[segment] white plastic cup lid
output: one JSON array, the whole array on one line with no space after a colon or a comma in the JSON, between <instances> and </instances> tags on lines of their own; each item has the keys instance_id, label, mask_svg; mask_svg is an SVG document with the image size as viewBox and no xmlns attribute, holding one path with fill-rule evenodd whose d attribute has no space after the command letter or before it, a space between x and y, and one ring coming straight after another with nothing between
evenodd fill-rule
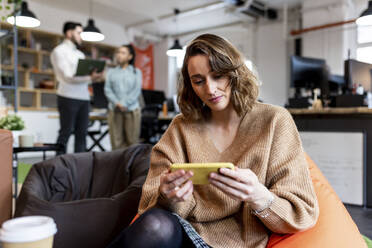
<instances>
[{"instance_id":1,"label":"white plastic cup lid","mask_svg":"<svg viewBox=\"0 0 372 248\"><path fill-rule=\"evenodd\" d=\"M32 242L44 239L53 235L57 232L57 228L55 223L53 219L49 217L45 216L29 216L25 217L20 217L9 220L3 223L0 232L0 241L5 242L11 243L15 243Z\"/></svg>"}]
</instances>

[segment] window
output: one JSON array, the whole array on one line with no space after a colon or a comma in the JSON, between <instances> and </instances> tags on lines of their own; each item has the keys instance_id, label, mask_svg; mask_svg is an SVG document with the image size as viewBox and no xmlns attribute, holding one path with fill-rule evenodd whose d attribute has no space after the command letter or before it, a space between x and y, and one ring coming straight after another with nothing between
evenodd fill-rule
<instances>
[{"instance_id":1,"label":"window","mask_svg":"<svg viewBox=\"0 0 372 248\"><path fill-rule=\"evenodd\" d=\"M186 46L184 46L183 49L183 53L176 57L177 67L179 69L182 67L184 58L185 56L186 50Z\"/></svg>"},{"instance_id":2,"label":"window","mask_svg":"<svg viewBox=\"0 0 372 248\"><path fill-rule=\"evenodd\" d=\"M372 64L372 26L362 26L358 27L358 45L356 54L357 56L357 60L367 63L368 63Z\"/></svg>"}]
</instances>

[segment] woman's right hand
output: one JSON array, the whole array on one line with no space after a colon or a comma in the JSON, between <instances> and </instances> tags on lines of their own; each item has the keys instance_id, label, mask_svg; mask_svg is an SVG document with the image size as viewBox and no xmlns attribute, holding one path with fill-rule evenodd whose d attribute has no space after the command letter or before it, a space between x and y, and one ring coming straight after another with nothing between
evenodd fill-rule
<instances>
[{"instance_id":1,"label":"woman's right hand","mask_svg":"<svg viewBox=\"0 0 372 248\"><path fill-rule=\"evenodd\" d=\"M160 179L160 185L159 190L161 195L165 198L171 203L175 203L184 201L188 199L192 195L193 191L193 185L191 180L189 180L193 175L193 171L176 170L176 171L163 174Z\"/></svg>"},{"instance_id":2,"label":"woman's right hand","mask_svg":"<svg viewBox=\"0 0 372 248\"><path fill-rule=\"evenodd\" d=\"M124 112L128 111L126 110L128 109L119 103L117 103L116 106L117 109L118 107L119 111Z\"/></svg>"}]
</instances>

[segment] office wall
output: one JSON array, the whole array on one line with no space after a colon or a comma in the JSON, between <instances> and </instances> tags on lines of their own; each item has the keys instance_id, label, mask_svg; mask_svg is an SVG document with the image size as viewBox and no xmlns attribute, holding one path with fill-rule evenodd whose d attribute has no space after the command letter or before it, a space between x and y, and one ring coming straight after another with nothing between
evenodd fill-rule
<instances>
[{"instance_id":1,"label":"office wall","mask_svg":"<svg viewBox=\"0 0 372 248\"><path fill-rule=\"evenodd\" d=\"M350 50L350 57L355 59L356 43L356 24L346 24L346 25L334 27L306 33L302 35L303 41L303 56L319 58L324 58L330 67L331 73L342 75L344 74L344 60L347 59ZM356 6L360 4L360 1L358 2L342 0L315 0L311 1L303 1L303 13L302 17L303 21L303 28L307 28L326 24L344 21L352 19L357 16L358 11Z\"/></svg>"},{"instance_id":2,"label":"office wall","mask_svg":"<svg viewBox=\"0 0 372 248\"><path fill-rule=\"evenodd\" d=\"M168 40L165 39L160 42L155 44L154 47L154 88L157 90L164 90L166 93L168 90L168 71L169 73L168 64L168 56L166 56L166 52L169 46L168 45Z\"/></svg>"},{"instance_id":3,"label":"office wall","mask_svg":"<svg viewBox=\"0 0 372 248\"><path fill-rule=\"evenodd\" d=\"M87 23L88 15L87 11L82 12L66 10L58 8L51 7L46 4L39 3L34 1L29 3L29 7L41 21L41 25L37 28L39 29L55 33L62 33L63 22L70 20L82 23L84 27ZM120 45L129 42L128 38L125 31L124 27L119 24L102 19L94 18L96 26L98 27L105 36L105 40L103 42L108 44L115 45Z\"/></svg>"},{"instance_id":4,"label":"office wall","mask_svg":"<svg viewBox=\"0 0 372 248\"><path fill-rule=\"evenodd\" d=\"M240 24L231 27L209 30L208 32L225 37L240 50L245 58L251 60L257 70L259 78L262 84L260 87L260 94L259 98L264 102L283 106L288 98L288 90L289 80L287 75L288 66L287 57L287 39L285 35L283 35L283 23L278 21L276 22L250 23ZM194 34L181 37L182 44L186 44L191 40L202 33L196 33Z\"/></svg>"},{"instance_id":5,"label":"office wall","mask_svg":"<svg viewBox=\"0 0 372 248\"><path fill-rule=\"evenodd\" d=\"M256 33L256 47L257 57L255 61L262 84L260 88L260 99L265 102L277 105L284 106L285 103L288 97L289 79L288 74L287 37L283 32L283 24L279 22L259 26Z\"/></svg>"}]
</instances>

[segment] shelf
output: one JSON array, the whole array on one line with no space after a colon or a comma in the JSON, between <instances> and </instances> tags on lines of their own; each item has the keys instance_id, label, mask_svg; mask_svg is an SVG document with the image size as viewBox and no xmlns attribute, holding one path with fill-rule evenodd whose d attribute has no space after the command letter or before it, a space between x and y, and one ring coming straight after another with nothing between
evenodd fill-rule
<instances>
[{"instance_id":1,"label":"shelf","mask_svg":"<svg viewBox=\"0 0 372 248\"><path fill-rule=\"evenodd\" d=\"M41 108L31 107L19 107L19 110L24 111L48 111L52 112L53 111L57 111L57 108L39 107Z\"/></svg>"},{"instance_id":2,"label":"shelf","mask_svg":"<svg viewBox=\"0 0 372 248\"><path fill-rule=\"evenodd\" d=\"M18 67L18 71L21 72L28 72L34 74L38 74L49 75L53 76L54 74L53 70L44 71L40 71L33 69L24 69L23 67L19 66ZM3 70L12 70L15 68L11 65L0 65L0 69Z\"/></svg>"},{"instance_id":3,"label":"shelf","mask_svg":"<svg viewBox=\"0 0 372 248\"><path fill-rule=\"evenodd\" d=\"M39 88L41 89L36 89L42 93L52 94L56 94L57 92L57 90L55 89L43 89Z\"/></svg>"},{"instance_id":4,"label":"shelf","mask_svg":"<svg viewBox=\"0 0 372 248\"><path fill-rule=\"evenodd\" d=\"M39 71L29 70L30 73L35 74L52 75L51 76L55 75L54 74L53 71Z\"/></svg>"},{"instance_id":5,"label":"shelf","mask_svg":"<svg viewBox=\"0 0 372 248\"><path fill-rule=\"evenodd\" d=\"M35 88L31 88L19 87L18 90L24 92L36 92L45 93L52 94L56 94L56 89L49 89Z\"/></svg>"},{"instance_id":6,"label":"shelf","mask_svg":"<svg viewBox=\"0 0 372 248\"><path fill-rule=\"evenodd\" d=\"M14 70L14 69L13 65L0 65L0 69L3 70ZM26 70L22 67L18 66L17 70L20 72L24 72Z\"/></svg>"},{"instance_id":7,"label":"shelf","mask_svg":"<svg viewBox=\"0 0 372 248\"><path fill-rule=\"evenodd\" d=\"M45 55L50 56L51 52L43 50L39 50L39 52L43 55Z\"/></svg>"},{"instance_id":8,"label":"shelf","mask_svg":"<svg viewBox=\"0 0 372 248\"><path fill-rule=\"evenodd\" d=\"M38 50L30 48L24 47L18 47L17 50L23 52L37 54L50 55L50 52L48 51L42 50ZM8 48L13 49L14 49L13 45L8 45Z\"/></svg>"},{"instance_id":9,"label":"shelf","mask_svg":"<svg viewBox=\"0 0 372 248\"><path fill-rule=\"evenodd\" d=\"M19 107L18 109L22 111L48 111L52 112L53 111L57 111L57 108L39 107L41 108L33 107Z\"/></svg>"},{"instance_id":10,"label":"shelf","mask_svg":"<svg viewBox=\"0 0 372 248\"><path fill-rule=\"evenodd\" d=\"M20 107L17 109L21 110L26 111L39 111L42 109L35 107Z\"/></svg>"},{"instance_id":11,"label":"shelf","mask_svg":"<svg viewBox=\"0 0 372 248\"><path fill-rule=\"evenodd\" d=\"M0 89L8 89L15 90L15 87L13 86L6 86L0 85Z\"/></svg>"},{"instance_id":12,"label":"shelf","mask_svg":"<svg viewBox=\"0 0 372 248\"><path fill-rule=\"evenodd\" d=\"M37 92L37 90L32 88L18 87L18 90L24 92Z\"/></svg>"},{"instance_id":13,"label":"shelf","mask_svg":"<svg viewBox=\"0 0 372 248\"><path fill-rule=\"evenodd\" d=\"M39 109L37 110L44 111L57 111L57 108L52 108L42 107Z\"/></svg>"}]
</instances>

